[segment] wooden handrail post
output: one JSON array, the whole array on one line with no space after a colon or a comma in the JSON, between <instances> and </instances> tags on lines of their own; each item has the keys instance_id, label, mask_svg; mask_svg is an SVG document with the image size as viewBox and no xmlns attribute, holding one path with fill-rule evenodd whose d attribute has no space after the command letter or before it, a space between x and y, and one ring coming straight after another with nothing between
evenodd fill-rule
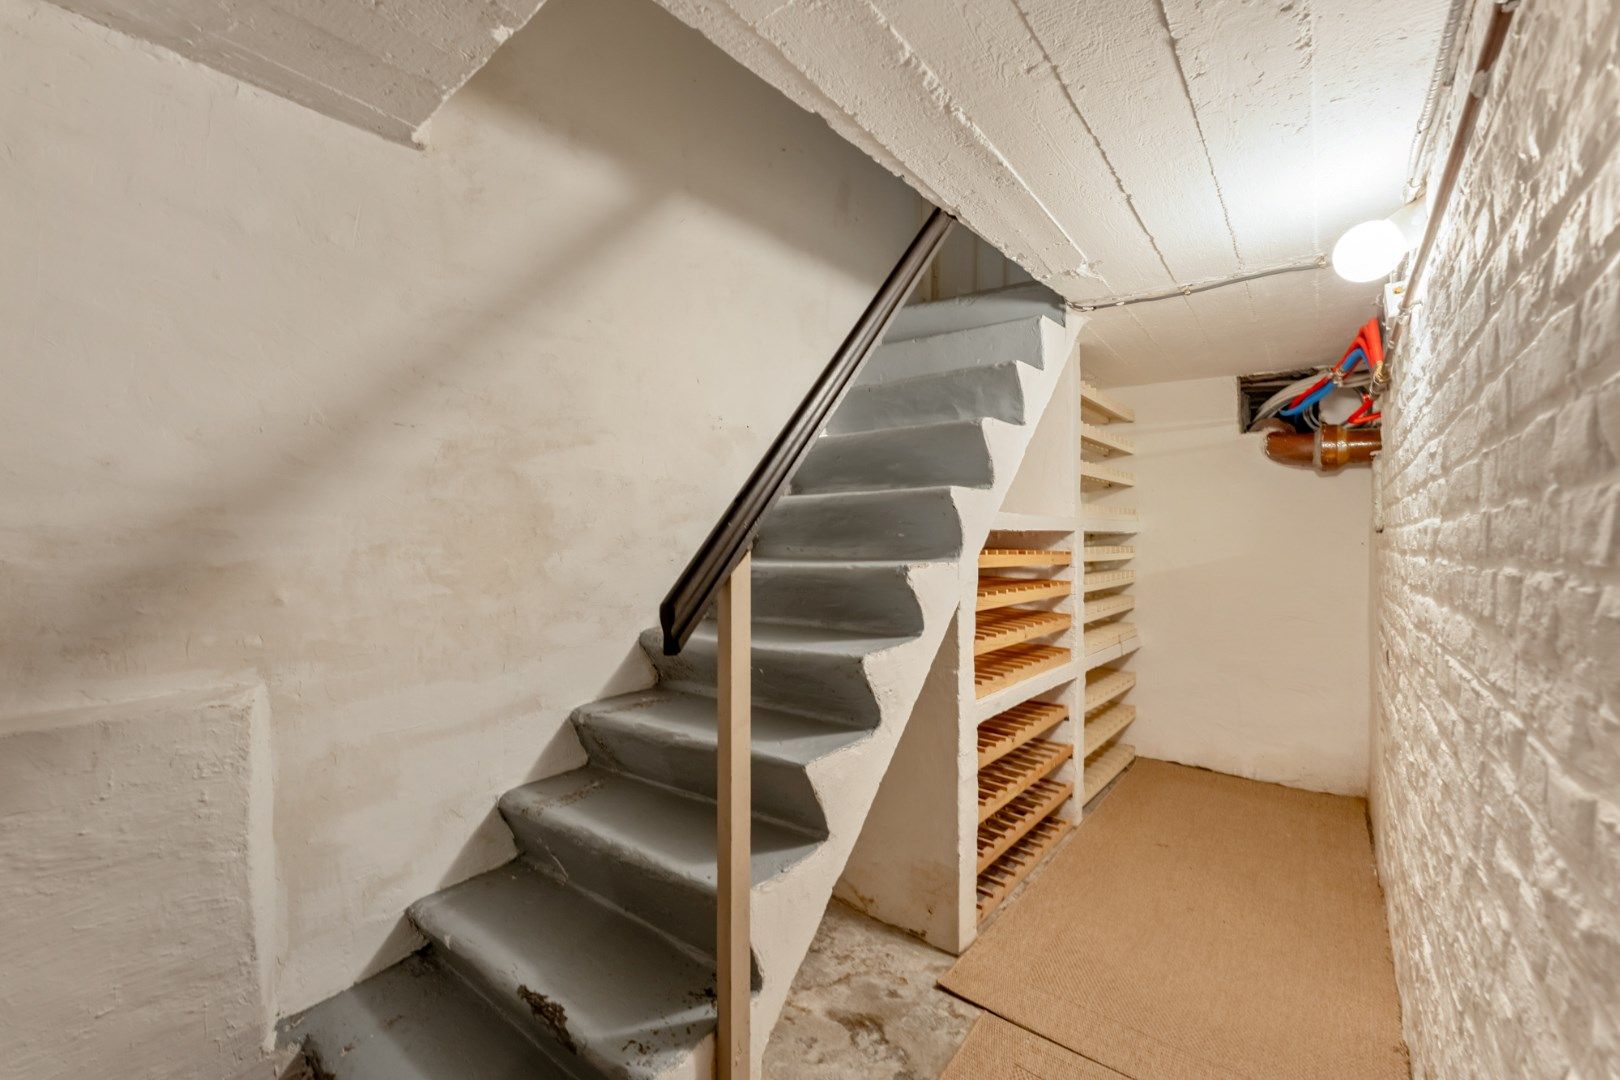
<instances>
[{"instance_id":1,"label":"wooden handrail post","mask_svg":"<svg viewBox=\"0 0 1620 1080\"><path fill-rule=\"evenodd\" d=\"M744 555L718 592L717 716L717 1013L716 1070L719 1080L747 1080L751 1070L750 1004L751 998L750 896L751 820L751 554Z\"/></svg>"}]
</instances>

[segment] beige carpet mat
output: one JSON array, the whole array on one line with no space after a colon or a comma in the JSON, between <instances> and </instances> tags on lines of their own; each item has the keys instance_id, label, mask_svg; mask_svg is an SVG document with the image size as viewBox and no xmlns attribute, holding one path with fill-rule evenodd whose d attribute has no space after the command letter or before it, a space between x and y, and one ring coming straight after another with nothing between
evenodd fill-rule
<instances>
[{"instance_id":1,"label":"beige carpet mat","mask_svg":"<svg viewBox=\"0 0 1620 1080\"><path fill-rule=\"evenodd\" d=\"M1131 1078L1383 1078L1409 1075L1380 888L1376 880L1363 799L1316 794L1151 760L1140 760L1031 885L941 980L942 987L1014 1023Z\"/></svg>"},{"instance_id":2,"label":"beige carpet mat","mask_svg":"<svg viewBox=\"0 0 1620 1080\"><path fill-rule=\"evenodd\" d=\"M1091 1061L1065 1048L990 1014L984 1014L975 1023L963 1045L942 1074L940 1080L1127 1080L1120 1073Z\"/></svg>"}]
</instances>

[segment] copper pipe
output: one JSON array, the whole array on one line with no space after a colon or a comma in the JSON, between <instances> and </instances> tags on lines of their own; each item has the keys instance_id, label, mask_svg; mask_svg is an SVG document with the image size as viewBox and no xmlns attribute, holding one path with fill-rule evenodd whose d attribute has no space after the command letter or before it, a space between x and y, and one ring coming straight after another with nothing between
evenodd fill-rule
<instances>
[{"instance_id":1,"label":"copper pipe","mask_svg":"<svg viewBox=\"0 0 1620 1080\"><path fill-rule=\"evenodd\" d=\"M1356 429L1338 425L1326 425L1313 434L1272 432L1266 436L1265 453L1272 460L1287 464L1313 467L1322 472L1336 472L1348 464L1368 464L1381 448L1381 431L1377 429Z\"/></svg>"}]
</instances>

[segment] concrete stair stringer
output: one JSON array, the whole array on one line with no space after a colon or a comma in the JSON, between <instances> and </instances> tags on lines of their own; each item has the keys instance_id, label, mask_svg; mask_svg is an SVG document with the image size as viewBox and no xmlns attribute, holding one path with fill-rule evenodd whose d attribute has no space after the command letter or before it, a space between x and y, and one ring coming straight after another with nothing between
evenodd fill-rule
<instances>
[{"instance_id":1,"label":"concrete stair stringer","mask_svg":"<svg viewBox=\"0 0 1620 1080\"><path fill-rule=\"evenodd\" d=\"M813 763L810 774L827 819L827 838L818 849L777 878L755 886L753 892L754 944L762 983L754 998L752 1014L756 1074L765 1045L853 847L949 625L966 582L977 579L977 553L985 543L1040 416L1044 413L1077 337L1077 321L1065 328L1045 317L978 329L1021 338L1046 361L1026 378L1027 421L1021 425L988 425L994 468L994 482L986 489L955 489L963 542L951 574L931 578L917 594L925 625L916 638L890 651L872 680L879 694L881 717L870 738L848 746ZM967 348L949 351L945 362L961 369L963 356L984 356L989 363L998 353L987 344L996 335L974 332ZM913 353L904 359L909 375L923 374Z\"/></svg>"},{"instance_id":2,"label":"concrete stair stringer","mask_svg":"<svg viewBox=\"0 0 1620 1080\"><path fill-rule=\"evenodd\" d=\"M838 462L837 492L785 496L764 523L759 554L773 576L774 598L756 616L756 707L772 713L776 741L756 747L756 773L802 771L803 784L766 803L755 830L753 1052L756 1066L881 782L990 529L1070 354L1078 327L1033 317L895 341L878 349L858 387L891 387L865 397L858 425L829 425L833 432L972 420L975 409L990 465L959 486L914 487L881 466L865 491L859 463ZM588 767L512 791L501 802L523 853L519 860L418 901L410 915L430 943L419 959L441 997L457 984L501 1018L515 1040L499 1050L505 1063L532 1051L534 1075L698 1079L712 1070L712 923L714 880L712 773L705 784L701 762L713 733L701 724L705 642L702 629L685 657L665 658L649 647L663 680L654 688L580 708L573 721L591 760ZM392 969L290 1021L287 1037L304 1039L336 1080L393 1080L406 1058L420 1080L452 1080L457 1054L419 1052L473 1026L447 1021L429 997L406 1001L398 987L414 985ZM824 590L839 566L877 575L889 589L893 567L902 566L915 600L888 621L859 603L819 634L816 604L795 605L796 572L806 588ZM970 408L941 410L940 391L952 372L963 372ZM392 1009L410 1020L356 1028L355 1017ZM916 414L894 384L919 378ZM662 708L676 700L681 710L640 722L635 710ZM1016 400L1005 398L1007 363L1017 363ZM795 671L824 688L793 686Z\"/></svg>"}]
</instances>

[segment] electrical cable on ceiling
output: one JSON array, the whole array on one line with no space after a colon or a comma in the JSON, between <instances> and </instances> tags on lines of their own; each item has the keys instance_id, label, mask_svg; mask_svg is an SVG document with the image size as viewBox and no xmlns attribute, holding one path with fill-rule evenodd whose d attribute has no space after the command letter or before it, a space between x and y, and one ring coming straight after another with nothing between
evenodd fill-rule
<instances>
[{"instance_id":1,"label":"electrical cable on ceiling","mask_svg":"<svg viewBox=\"0 0 1620 1080\"><path fill-rule=\"evenodd\" d=\"M1279 266L1208 282L1181 285L1172 290L1159 293L1138 295L1073 303L1068 305L1075 310L1085 312L1189 296L1236 284L1289 273L1325 269L1328 264L1327 254L1319 254L1305 261Z\"/></svg>"}]
</instances>

